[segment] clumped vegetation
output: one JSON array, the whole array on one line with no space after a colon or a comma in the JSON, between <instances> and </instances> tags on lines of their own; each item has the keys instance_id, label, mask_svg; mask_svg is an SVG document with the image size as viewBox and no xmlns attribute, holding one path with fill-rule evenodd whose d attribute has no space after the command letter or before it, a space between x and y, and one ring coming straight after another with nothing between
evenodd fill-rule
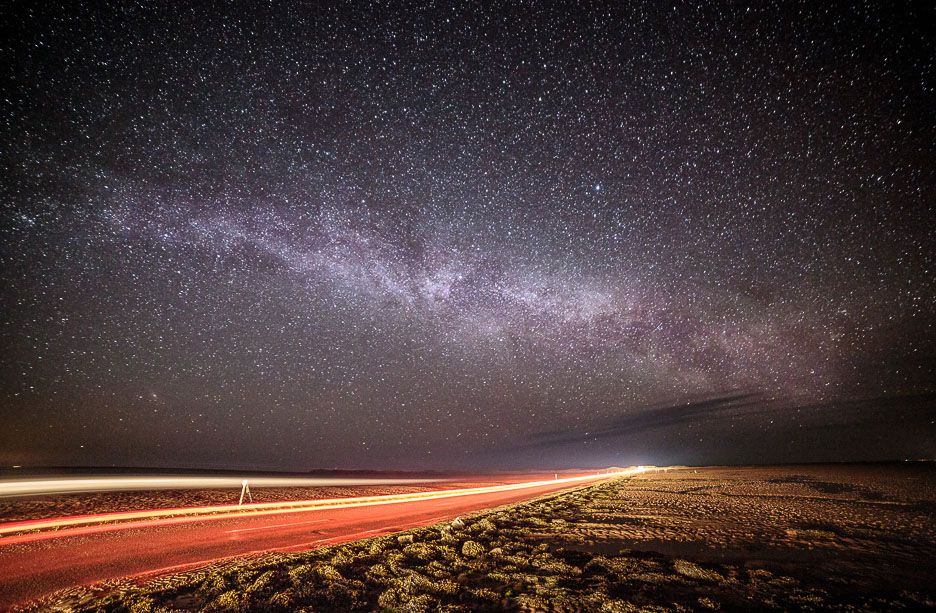
<instances>
[{"instance_id":1,"label":"clumped vegetation","mask_svg":"<svg viewBox=\"0 0 936 613\"><path fill-rule=\"evenodd\" d=\"M858 589L854 582L842 589L836 582L789 574L763 563L751 564L752 556L717 563L704 556L672 555L637 550L620 537L635 527L635 482L618 480L425 528L297 554L271 556L176 576L101 597L67 603L70 610L135 613L186 610L225 611L390 611L407 612L500 610L669 611L704 610L910 610L936 606L929 595L914 590ZM810 539L836 537L834 530L816 526L803 529ZM651 527L668 518L643 515L641 520ZM676 528L681 523L675 514L667 519ZM747 530L743 517L734 521ZM668 488L642 481L666 492ZM702 491L683 487L682 493Z\"/></svg>"}]
</instances>

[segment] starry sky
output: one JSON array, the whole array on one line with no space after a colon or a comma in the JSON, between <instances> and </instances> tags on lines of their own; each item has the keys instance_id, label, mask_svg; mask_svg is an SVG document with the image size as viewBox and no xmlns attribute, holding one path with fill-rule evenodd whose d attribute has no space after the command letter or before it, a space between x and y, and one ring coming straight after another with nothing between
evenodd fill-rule
<instances>
[{"instance_id":1,"label":"starry sky","mask_svg":"<svg viewBox=\"0 0 936 613\"><path fill-rule=\"evenodd\" d=\"M302 470L312 468L460 469L925 458L936 457L936 238L935 17L933 3L666 3L436 2L92 3L82 6L12 1L3 6L0 184L0 464L212 467Z\"/></svg>"}]
</instances>

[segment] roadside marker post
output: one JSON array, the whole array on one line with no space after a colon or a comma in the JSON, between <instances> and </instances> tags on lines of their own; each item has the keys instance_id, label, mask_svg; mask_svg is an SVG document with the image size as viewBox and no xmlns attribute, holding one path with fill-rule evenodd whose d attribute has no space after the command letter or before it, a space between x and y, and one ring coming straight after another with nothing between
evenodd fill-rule
<instances>
[{"instance_id":1,"label":"roadside marker post","mask_svg":"<svg viewBox=\"0 0 936 613\"><path fill-rule=\"evenodd\" d=\"M253 503L252 497L247 480L242 480L242 489L238 506L242 506L244 501L245 493L248 498L250 503Z\"/></svg>"}]
</instances>

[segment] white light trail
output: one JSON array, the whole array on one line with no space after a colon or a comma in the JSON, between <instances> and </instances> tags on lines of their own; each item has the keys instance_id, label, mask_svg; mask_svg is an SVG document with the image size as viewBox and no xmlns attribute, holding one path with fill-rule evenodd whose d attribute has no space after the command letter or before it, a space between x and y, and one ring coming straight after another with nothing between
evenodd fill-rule
<instances>
[{"instance_id":1,"label":"white light trail","mask_svg":"<svg viewBox=\"0 0 936 613\"><path fill-rule=\"evenodd\" d=\"M246 478L253 487L339 487L410 485L443 481L439 479L394 479L338 478L270 477L245 477L241 476L217 477L167 475L163 476L125 476L75 477L48 479L0 481L0 497L90 492L143 490L186 489L241 489Z\"/></svg>"},{"instance_id":2,"label":"white light trail","mask_svg":"<svg viewBox=\"0 0 936 613\"><path fill-rule=\"evenodd\" d=\"M174 523L213 520L237 517L292 513L328 509L335 509L410 502L501 492L561 484L570 484L634 475L650 469L641 466L612 472L554 479L469 488L387 495L263 503L225 505L132 511L14 522L0 525L0 536L33 530L55 530L113 522L121 522L135 520L171 521ZM0 539L0 546L11 541L6 539ZM120 523L110 527L119 529Z\"/></svg>"}]
</instances>

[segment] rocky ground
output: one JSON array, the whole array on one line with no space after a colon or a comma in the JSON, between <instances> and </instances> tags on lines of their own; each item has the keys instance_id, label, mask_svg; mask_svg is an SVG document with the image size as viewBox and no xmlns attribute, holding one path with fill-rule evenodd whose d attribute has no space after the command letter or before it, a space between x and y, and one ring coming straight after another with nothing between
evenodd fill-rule
<instances>
[{"instance_id":1,"label":"rocky ground","mask_svg":"<svg viewBox=\"0 0 936 613\"><path fill-rule=\"evenodd\" d=\"M192 573L162 577L139 586L126 582L65 594L36 608L89 611L252 610L280 611L385 610L410 611L549 610L628 611L745 610L913 610L936 607L936 511L934 470L923 467L848 467L711 468L674 470L618 480L438 525L299 554L272 555L215 566Z\"/></svg>"}]
</instances>

